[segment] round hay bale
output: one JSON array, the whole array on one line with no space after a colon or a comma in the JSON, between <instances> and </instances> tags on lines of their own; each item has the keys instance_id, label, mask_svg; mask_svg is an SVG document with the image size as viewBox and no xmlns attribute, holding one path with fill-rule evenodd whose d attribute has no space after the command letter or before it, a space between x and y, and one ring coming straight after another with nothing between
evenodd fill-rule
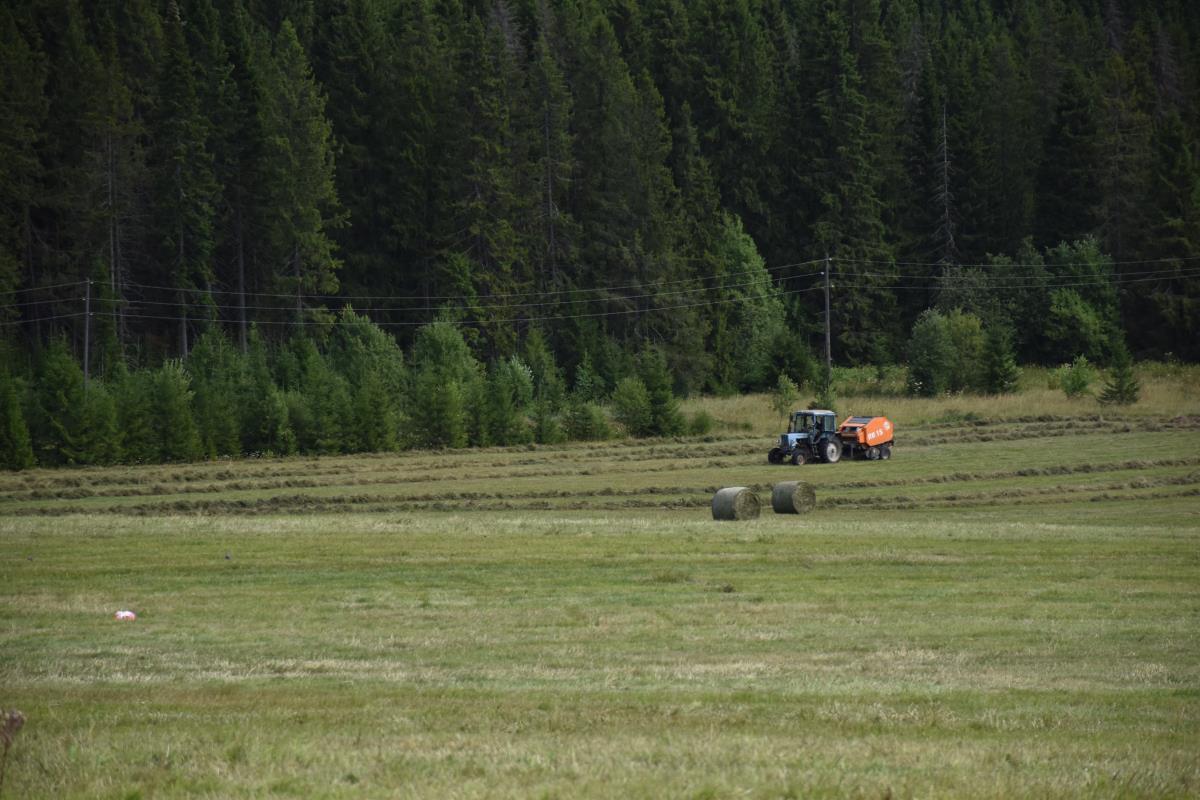
<instances>
[{"instance_id":1,"label":"round hay bale","mask_svg":"<svg viewBox=\"0 0 1200 800\"><path fill-rule=\"evenodd\" d=\"M775 513L780 514L803 514L812 511L816 504L815 491L810 484L798 481L787 481L775 485L772 492L772 506Z\"/></svg>"},{"instance_id":2,"label":"round hay bale","mask_svg":"<svg viewBox=\"0 0 1200 800\"><path fill-rule=\"evenodd\" d=\"M712 502L712 512L714 520L744 520L758 518L760 511L760 504L757 495L747 487L728 487L717 490Z\"/></svg>"}]
</instances>

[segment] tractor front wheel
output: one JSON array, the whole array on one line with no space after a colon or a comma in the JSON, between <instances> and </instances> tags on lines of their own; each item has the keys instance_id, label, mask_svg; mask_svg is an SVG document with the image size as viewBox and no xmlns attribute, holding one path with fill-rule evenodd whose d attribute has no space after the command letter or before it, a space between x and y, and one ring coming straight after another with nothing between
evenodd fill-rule
<instances>
[{"instance_id":1,"label":"tractor front wheel","mask_svg":"<svg viewBox=\"0 0 1200 800\"><path fill-rule=\"evenodd\" d=\"M784 459L783 453L779 447L775 447L770 450L768 454L768 462L771 464L781 464Z\"/></svg>"},{"instance_id":2,"label":"tractor front wheel","mask_svg":"<svg viewBox=\"0 0 1200 800\"><path fill-rule=\"evenodd\" d=\"M840 460L842 453L842 445L840 441L836 439L829 439L821 444L821 454L824 461L828 463L835 463Z\"/></svg>"},{"instance_id":3,"label":"tractor front wheel","mask_svg":"<svg viewBox=\"0 0 1200 800\"><path fill-rule=\"evenodd\" d=\"M800 466L805 464L808 459L806 454L802 450L796 449L791 456L791 462L793 465Z\"/></svg>"}]
</instances>

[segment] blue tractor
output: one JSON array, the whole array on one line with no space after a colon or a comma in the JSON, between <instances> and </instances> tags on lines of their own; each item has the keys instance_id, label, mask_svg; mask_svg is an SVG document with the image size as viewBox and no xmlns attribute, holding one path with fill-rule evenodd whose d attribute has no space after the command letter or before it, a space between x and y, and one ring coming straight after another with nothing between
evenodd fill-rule
<instances>
[{"instance_id":1,"label":"blue tractor","mask_svg":"<svg viewBox=\"0 0 1200 800\"><path fill-rule=\"evenodd\" d=\"M841 459L844 445L838 436L835 412L828 410L808 409L793 412L790 418L788 432L781 435L779 446L772 448L767 455L770 464L781 464L789 461L793 464L800 465L813 460L835 463Z\"/></svg>"}]
</instances>

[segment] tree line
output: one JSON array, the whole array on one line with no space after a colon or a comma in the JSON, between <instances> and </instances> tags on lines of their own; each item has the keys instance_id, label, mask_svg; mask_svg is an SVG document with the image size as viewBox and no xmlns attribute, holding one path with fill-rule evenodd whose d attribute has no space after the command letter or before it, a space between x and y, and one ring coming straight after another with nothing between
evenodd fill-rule
<instances>
[{"instance_id":1,"label":"tree line","mask_svg":"<svg viewBox=\"0 0 1200 800\"><path fill-rule=\"evenodd\" d=\"M479 364L505 364L535 332L568 376L585 364L615 389L649 342L663 357L677 393L770 388L782 369L802 379L823 342L825 271L829 273L834 362L883 364L910 358L908 343L929 310L973 316L988 330L1004 329L1017 361L1060 364L1082 354L1103 364L1127 343L1137 356L1199 358L1200 246L1200 8L1186 0L954 0L412 0L130 0L126 3L29 0L0 9L0 320L9 374L31 385L43 362L64 347L90 377L162 371L222 331L244 360L261 347L277 384L290 386L276 359L307 342L319 352L339 334L345 302L408 350L435 319L456 327Z\"/></svg>"},{"instance_id":2,"label":"tree line","mask_svg":"<svg viewBox=\"0 0 1200 800\"><path fill-rule=\"evenodd\" d=\"M419 328L407 357L393 337L347 306L337 316L338 327L319 348L312 337L295 337L273 350L252 327L244 352L217 327L202 333L185 359L169 359L157 367L129 369L121 365L103 378L87 378L62 337L45 346L31 376L0 375L0 468L127 463L156 463L227 457L396 451L400 449L559 443L608 439L618 431L640 437L707 433L713 422L703 412L688 419L680 412L667 362L659 349L650 346L627 358L623 379L611 386L584 358L569 383L539 331L527 336L518 354L481 365L456 324L442 319Z\"/></svg>"}]
</instances>

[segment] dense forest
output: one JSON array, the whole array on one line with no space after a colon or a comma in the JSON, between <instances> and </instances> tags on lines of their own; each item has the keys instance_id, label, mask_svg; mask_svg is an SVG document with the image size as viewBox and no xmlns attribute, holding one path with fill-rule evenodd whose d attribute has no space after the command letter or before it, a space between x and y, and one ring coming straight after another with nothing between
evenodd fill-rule
<instances>
[{"instance_id":1,"label":"dense forest","mask_svg":"<svg viewBox=\"0 0 1200 800\"><path fill-rule=\"evenodd\" d=\"M302 387L336 379L351 405L398 397L395 413L412 421L423 362L431 387L468 386L443 374L464 364L514 397L582 391L581 402L604 399L630 376L651 390L664 374L675 393L764 389L783 371L804 383L824 356L826 285L834 364L911 362L913 344L938 325L1028 364L1126 357L1200 359L1200 6L1188 0L308 0L268 3L252 0L25 0L0 10L0 403L57 442L45 462L115 459L75 456L44 404L125 412L142 395L194 408L214 393L257 398L259 422L292 418L283 442L241 432L172 454L149 432L141 459L295 448ZM375 434L394 445L396 424L325 449L316 423L307 450L366 448ZM234 360L242 393L208 386ZM78 370L101 400L64 396ZM471 432L455 430L419 443L458 443Z\"/></svg>"}]
</instances>

